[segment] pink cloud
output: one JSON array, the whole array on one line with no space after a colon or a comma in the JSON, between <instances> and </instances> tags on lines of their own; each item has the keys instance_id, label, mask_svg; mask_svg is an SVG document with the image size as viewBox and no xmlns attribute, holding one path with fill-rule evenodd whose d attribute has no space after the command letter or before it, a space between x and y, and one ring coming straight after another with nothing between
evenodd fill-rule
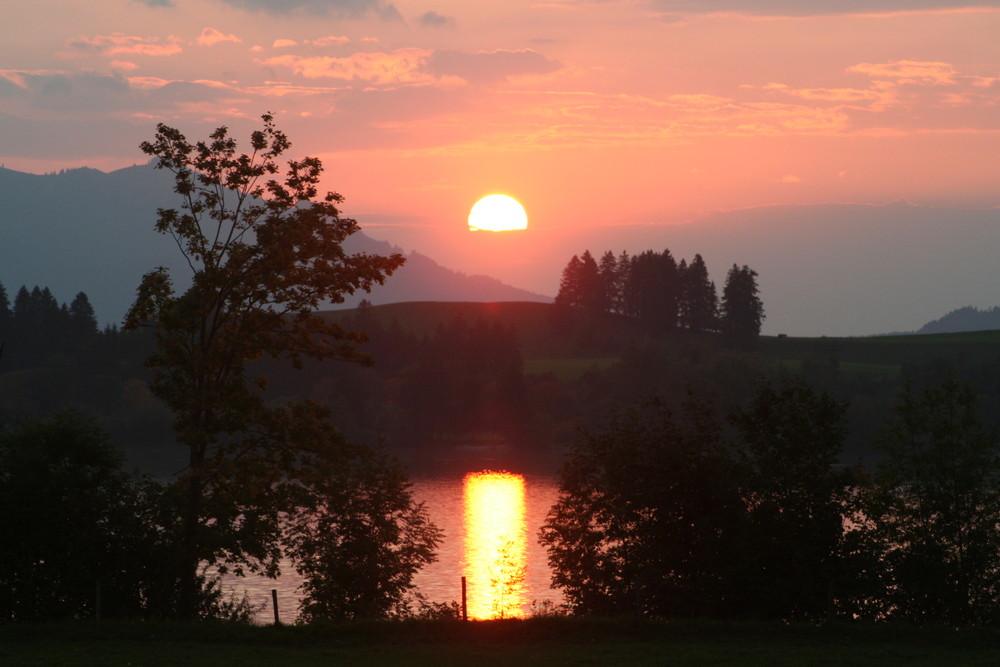
<instances>
[{"instance_id":1,"label":"pink cloud","mask_svg":"<svg viewBox=\"0 0 1000 667\"><path fill-rule=\"evenodd\" d=\"M431 51L417 48L403 48L390 53L376 52L359 52L345 58L325 57L305 57L290 55L276 57L266 60L265 64L289 67L295 73L307 78L329 78L353 81L364 81L379 85L408 84L426 84L434 82L435 78L421 71L431 55Z\"/></svg>"},{"instance_id":2,"label":"pink cloud","mask_svg":"<svg viewBox=\"0 0 1000 667\"><path fill-rule=\"evenodd\" d=\"M669 102L680 107L689 108L715 108L727 106L733 101L728 98L707 94L675 94L668 97Z\"/></svg>"},{"instance_id":3,"label":"pink cloud","mask_svg":"<svg viewBox=\"0 0 1000 667\"><path fill-rule=\"evenodd\" d=\"M428 70L440 76L455 76L469 82L487 83L499 81L516 76L547 75L561 68L560 64L547 58L536 51L527 49L513 51L509 50L481 51L477 53L469 53L451 50L435 51L428 63Z\"/></svg>"},{"instance_id":4,"label":"pink cloud","mask_svg":"<svg viewBox=\"0 0 1000 667\"><path fill-rule=\"evenodd\" d=\"M807 100L846 103L854 103L877 100L880 96L877 92L870 90L847 88L807 88L805 89L785 89L790 94Z\"/></svg>"},{"instance_id":5,"label":"pink cloud","mask_svg":"<svg viewBox=\"0 0 1000 667\"><path fill-rule=\"evenodd\" d=\"M325 37L319 38L310 41L311 44L318 46L327 46L340 45L350 42L349 38L345 36L329 36Z\"/></svg>"},{"instance_id":6,"label":"pink cloud","mask_svg":"<svg viewBox=\"0 0 1000 667\"><path fill-rule=\"evenodd\" d=\"M127 54L154 56L167 56L179 53L183 50L178 43L180 40L172 36L163 40L159 37L145 37L129 35L122 33L113 33L109 35L100 35L90 38L83 36L69 40L66 45L75 53L108 56Z\"/></svg>"},{"instance_id":7,"label":"pink cloud","mask_svg":"<svg viewBox=\"0 0 1000 667\"><path fill-rule=\"evenodd\" d=\"M160 88L170 83L170 80L151 76L139 76L135 77L128 77L129 84L132 88L142 90L147 90Z\"/></svg>"},{"instance_id":8,"label":"pink cloud","mask_svg":"<svg viewBox=\"0 0 1000 667\"><path fill-rule=\"evenodd\" d=\"M243 41L234 34L225 34L215 28L205 27L196 41L200 46L213 46L221 42L230 42L239 43Z\"/></svg>"},{"instance_id":9,"label":"pink cloud","mask_svg":"<svg viewBox=\"0 0 1000 667\"><path fill-rule=\"evenodd\" d=\"M903 60L885 63L861 63L847 68L847 72L855 72L865 74L874 79L886 79L893 80L903 83L918 83L936 85L947 85L954 84L957 72L952 65L943 62Z\"/></svg>"},{"instance_id":10,"label":"pink cloud","mask_svg":"<svg viewBox=\"0 0 1000 667\"><path fill-rule=\"evenodd\" d=\"M29 87L25 79L25 75L32 73L18 70L0 70L0 78L2 78L22 89L26 89Z\"/></svg>"}]
</instances>

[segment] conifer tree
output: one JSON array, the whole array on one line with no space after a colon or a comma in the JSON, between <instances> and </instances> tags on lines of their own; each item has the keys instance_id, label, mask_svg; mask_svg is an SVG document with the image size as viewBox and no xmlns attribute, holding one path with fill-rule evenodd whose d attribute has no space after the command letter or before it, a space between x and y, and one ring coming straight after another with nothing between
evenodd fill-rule
<instances>
[{"instance_id":1,"label":"conifer tree","mask_svg":"<svg viewBox=\"0 0 1000 667\"><path fill-rule=\"evenodd\" d=\"M581 288L581 263L580 259L577 255L573 255L562 272L559 291L555 299L557 305L569 306L578 305L580 300Z\"/></svg>"},{"instance_id":2,"label":"conifer tree","mask_svg":"<svg viewBox=\"0 0 1000 667\"><path fill-rule=\"evenodd\" d=\"M740 346L750 345L759 336L764 315L763 305L759 297L759 290L756 279L758 274L746 265L739 267L734 263L727 275L721 303L720 327L723 335L730 344Z\"/></svg>"},{"instance_id":3,"label":"conifer tree","mask_svg":"<svg viewBox=\"0 0 1000 667\"><path fill-rule=\"evenodd\" d=\"M0 282L0 345L4 345L5 341L10 335L10 330L12 322L12 313L8 296L4 286Z\"/></svg>"},{"instance_id":4,"label":"conifer tree","mask_svg":"<svg viewBox=\"0 0 1000 667\"><path fill-rule=\"evenodd\" d=\"M600 298L601 302L600 307L603 312L618 312L618 271L617 260L614 254L610 251L606 251L602 256L598 268L600 287Z\"/></svg>"},{"instance_id":5,"label":"conifer tree","mask_svg":"<svg viewBox=\"0 0 1000 667\"><path fill-rule=\"evenodd\" d=\"M714 282L710 280L705 262L700 254L696 254L689 265L680 271L682 284L682 295L680 313L681 324L686 328L697 331L715 331L718 326L718 298Z\"/></svg>"},{"instance_id":6,"label":"conifer tree","mask_svg":"<svg viewBox=\"0 0 1000 667\"><path fill-rule=\"evenodd\" d=\"M70 328L73 336L78 342L88 340L98 333L98 326L95 312L87 296L84 292L79 292L70 305L68 311L70 322Z\"/></svg>"},{"instance_id":7,"label":"conifer tree","mask_svg":"<svg viewBox=\"0 0 1000 667\"><path fill-rule=\"evenodd\" d=\"M580 259L580 288L579 305L593 311L601 311L603 306L602 286L598 264L589 250L585 250Z\"/></svg>"}]
</instances>

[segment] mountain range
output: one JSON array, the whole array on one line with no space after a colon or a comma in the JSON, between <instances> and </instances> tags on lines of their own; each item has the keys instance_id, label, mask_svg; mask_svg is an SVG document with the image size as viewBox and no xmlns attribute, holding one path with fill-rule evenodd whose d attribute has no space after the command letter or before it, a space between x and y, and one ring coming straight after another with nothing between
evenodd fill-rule
<instances>
[{"instance_id":1,"label":"mountain range","mask_svg":"<svg viewBox=\"0 0 1000 667\"><path fill-rule=\"evenodd\" d=\"M133 300L142 275L157 266L166 266L181 285L188 269L172 239L153 231L157 208L177 207L171 174L144 163L108 173L88 168L73 169L45 175L34 175L0 168L0 281L12 299L19 286L48 286L59 302L69 302L80 290L86 293L102 324L119 323ZM470 275L448 269L421 253L409 252L404 266L369 294L350 295L343 306L356 305L363 297L376 304L419 300L442 301L550 301L552 297L509 286L490 276ZM387 242L375 240L359 231L344 244L349 251L386 254L403 250Z\"/></svg>"},{"instance_id":2,"label":"mountain range","mask_svg":"<svg viewBox=\"0 0 1000 667\"><path fill-rule=\"evenodd\" d=\"M407 264L373 293L353 295L342 305L351 307L364 298L376 304L410 301L551 301L558 287L560 273L572 254L654 250L669 249L677 260L701 253L720 292L729 266L746 264L757 271L765 310L764 333L798 336L849 336L914 331L962 305L986 309L1000 302L1000 261L1000 209L935 208L896 202L884 205L839 204L771 206L711 213L685 224L631 224L621 221L590 227L555 226L546 220L532 227L522 239L516 264L489 263L490 255L474 254L475 245L438 242L434 226L394 227L384 241L358 232L345 244L350 251L406 253ZM144 163L109 173L83 168L38 176L0 168L0 280L11 297L19 286L48 286L59 301L70 301L79 290L87 293L102 324L119 322L132 301L142 274L161 264L181 279L187 270L173 240L152 230L157 207L177 207L171 175Z\"/></svg>"}]
</instances>

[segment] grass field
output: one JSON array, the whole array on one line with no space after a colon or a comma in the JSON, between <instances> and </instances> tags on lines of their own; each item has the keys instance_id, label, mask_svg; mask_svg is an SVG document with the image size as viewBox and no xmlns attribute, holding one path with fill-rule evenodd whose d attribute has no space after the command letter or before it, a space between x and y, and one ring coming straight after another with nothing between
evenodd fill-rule
<instances>
[{"instance_id":1,"label":"grass field","mask_svg":"<svg viewBox=\"0 0 1000 667\"><path fill-rule=\"evenodd\" d=\"M561 319L551 304L523 302L486 303L414 302L374 306L369 314L387 327L393 322L416 335L430 335L438 326L461 318L470 323L482 320L488 323L497 322L516 329L528 373L562 359L565 366L552 370L558 375L562 372L571 377L589 364L604 365L608 359L617 358L629 346L664 344L670 346L693 341L711 346L722 346L716 335L679 332L664 337L651 336L626 318L575 310ZM762 336L755 347L755 354L790 368L809 358L836 358L844 369L860 373L892 374L904 365L935 359L944 362L996 362L1000 346L1000 330L923 335L896 335L840 338L820 337L807 338ZM328 311L327 316L337 319L351 316L354 310Z\"/></svg>"},{"instance_id":2,"label":"grass field","mask_svg":"<svg viewBox=\"0 0 1000 667\"><path fill-rule=\"evenodd\" d=\"M583 374L592 369L598 369L610 367L619 360L614 357L601 357L597 358L569 358L547 359L527 359L524 363L524 374L540 374L551 373L560 380L575 380L580 378Z\"/></svg>"},{"instance_id":3,"label":"grass field","mask_svg":"<svg viewBox=\"0 0 1000 667\"><path fill-rule=\"evenodd\" d=\"M253 627L208 623L83 623L51 625L0 625L0 664L30 667L46 665L87 666L110 665L154 666L415 665L512 665L768 665L996 665L1000 635L997 630L844 625L808 625L698 621L641 621L629 619L550 618L466 623L418 621L282 627Z\"/></svg>"}]
</instances>

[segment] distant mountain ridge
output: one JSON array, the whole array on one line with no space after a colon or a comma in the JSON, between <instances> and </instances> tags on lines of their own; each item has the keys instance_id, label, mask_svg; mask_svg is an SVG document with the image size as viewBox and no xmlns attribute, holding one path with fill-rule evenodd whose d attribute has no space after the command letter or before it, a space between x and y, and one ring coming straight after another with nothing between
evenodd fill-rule
<instances>
[{"instance_id":1,"label":"distant mountain ridge","mask_svg":"<svg viewBox=\"0 0 1000 667\"><path fill-rule=\"evenodd\" d=\"M550 301L549 296L514 288L512 284L554 295L561 271L571 256L587 249L594 253L669 249L676 259L702 255L719 290L730 266L746 264L757 272L765 310L764 333L797 336L855 336L914 331L960 304L996 304L1000 265L995 259L1000 242L1000 207L983 209L935 208L898 202L885 205L861 204L778 205L710 213L687 224L627 223L610 215L606 225L589 226L536 225L514 262L490 269L500 280L471 274L486 272L460 244L439 244L432 228L401 225L388 228L386 243L357 234L347 244L349 250L394 251L400 246L411 252L408 264L367 298L376 304L421 300L480 301ZM153 231L156 208L177 206L170 174L142 165L107 173L91 169L74 169L42 176L0 169L0 280L10 294L21 285L48 285L59 302L68 302L81 289L90 297L101 323L118 322L132 301L141 276L156 265L167 265L181 279L188 273L172 240ZM367 295L356 295L342 305L350 307ZM460 267L465 274L444 267Z\"/></svg>"},{"instance_id":2,"label":"distant mountain ridge","mask_svg":"<svg viewBox=\"0 0 1000 667\"><path fill-rule=\"evenodd\" d=\"M982 310L971 305L953 310L942 317L927 323L914 333L921 334L954 333L993 330L1000 330L1000 306Z\"/></svg>"},{"instance_id":3,"label":"distant mountain ridge","mask_svg":"<svg viewBox=\"0 0 1000 667\"><path fill-rule=\"evenodd\" d=\"M172 238L154 232L156 209L178 206L177 196L173 191L172 174L142 164L107 173L91 168L71 169L39 176L0 167L0 280L11 298L20 286L48 286L60 302L69 301L81 290L87 294L101 324L120 322L132 302L142 275L158 266L168 267L180 286L189 272ZM445 268L423 254L411 253L405 266L369 294L352 295L343 306L355 306L363 297L376 304L415 300L432 301L551 301L550 297L513 287L488 276L471 276ZM399 248L357 233L344 244L350 252L400 252Z\"/></svg>"}]
</instances>

